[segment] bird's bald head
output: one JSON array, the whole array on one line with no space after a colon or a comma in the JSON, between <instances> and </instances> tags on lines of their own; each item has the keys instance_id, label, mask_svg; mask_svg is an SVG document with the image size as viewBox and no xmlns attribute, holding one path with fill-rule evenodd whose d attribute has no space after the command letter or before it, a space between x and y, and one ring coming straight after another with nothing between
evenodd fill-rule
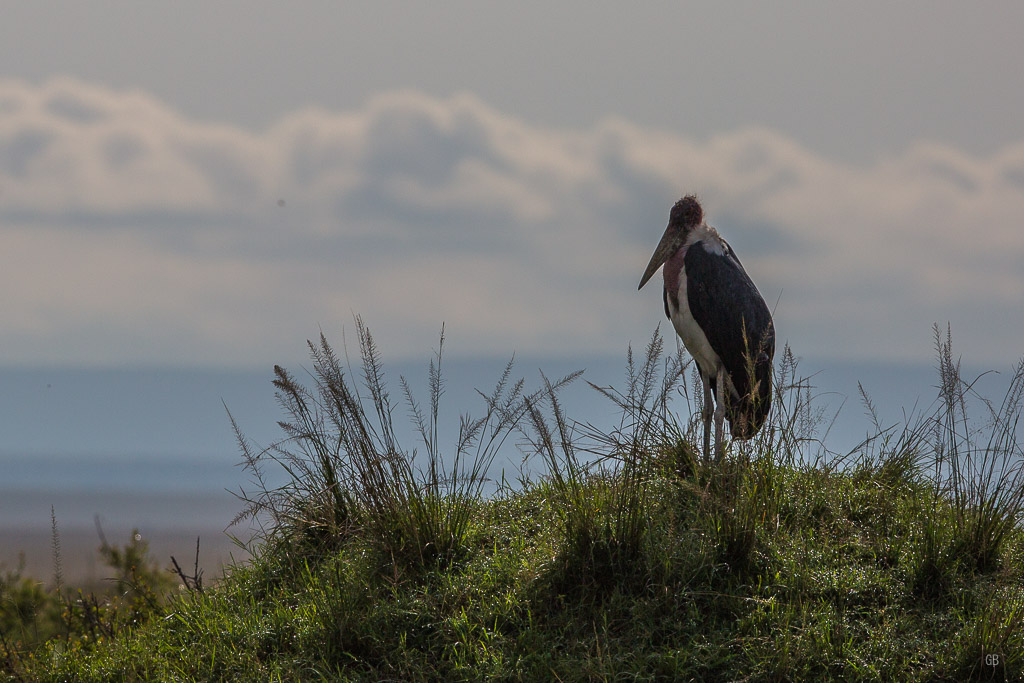
<instances>
[{"instance_id":1,"label":"bird's bald head","mask_svg":"<svg viewBox=\"0 0 1024 683\"><path fill-rule=\"evenodd\" d=\"M700 225L703 221L703 210L695 195L687 195L676 203L672 208L670 214L669 226L680 228L691 228Z\"/></svg>"}]
</instances>

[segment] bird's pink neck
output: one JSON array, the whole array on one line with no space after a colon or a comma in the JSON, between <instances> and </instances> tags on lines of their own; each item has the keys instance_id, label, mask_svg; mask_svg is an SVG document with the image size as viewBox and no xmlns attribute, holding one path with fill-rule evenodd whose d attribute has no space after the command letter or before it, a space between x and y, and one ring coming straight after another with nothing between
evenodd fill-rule
<instances>
[{"instance_id":1,"label":"bird's pink neck","mask_svg":"<svg viewBox=\"0 0 1024 683\"><path fill-rule=\"evenodd\" d=\"M663 267L663 273L666 290L670 292L674 295L679 291L681 274L684 266L684 259L688 246L682 246L666 261Z\"/></svg>"}]
</instances>

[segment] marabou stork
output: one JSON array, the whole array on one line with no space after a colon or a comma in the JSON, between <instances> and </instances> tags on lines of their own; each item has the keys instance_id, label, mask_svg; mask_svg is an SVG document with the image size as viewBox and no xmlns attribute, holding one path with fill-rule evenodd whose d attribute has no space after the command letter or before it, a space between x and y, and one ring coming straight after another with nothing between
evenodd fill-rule
<instances>
[{"instance_id":1,"label":"marabou stork","mask_svg":"<svg viewBox=\"0 0 1024 683\"><path fill-rule=\"evenodd\" d=\"M702 207L695 196L689 195L678 201L671 210L668 226L650 261L638 287L642 288L663 263L665 312L697 366L704 386L704 459L709 460L711 418L715 420L715 459L722 457L723 420L728 419L733 438L749 439L761 428L769 412L772 392L772 361L775 343L774 325L769 309L731 247L714 228L704 223Z\"/></svg>"}]
</instances>

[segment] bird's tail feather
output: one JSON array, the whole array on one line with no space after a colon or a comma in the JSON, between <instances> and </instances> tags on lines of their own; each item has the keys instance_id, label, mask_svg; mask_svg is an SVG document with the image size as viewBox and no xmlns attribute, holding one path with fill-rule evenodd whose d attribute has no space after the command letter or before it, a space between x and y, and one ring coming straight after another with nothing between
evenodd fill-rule
<instances>
[{"instance_id":1,"label":"bird's tail feather","mask_svg":"<svg viewBox=\"0 0 1024 683\"><path fill-rule=\"evenodd\" d=\"M770 358L765 362L757 362L754 374L755 382L748 392L736 400L728 401L726 408L726 417L730 425L730 431L734 439L746 440L753 437L761 428L765 422L770 410L772 393L771 380L771 362Z\"/></svg>"}]
</instances>

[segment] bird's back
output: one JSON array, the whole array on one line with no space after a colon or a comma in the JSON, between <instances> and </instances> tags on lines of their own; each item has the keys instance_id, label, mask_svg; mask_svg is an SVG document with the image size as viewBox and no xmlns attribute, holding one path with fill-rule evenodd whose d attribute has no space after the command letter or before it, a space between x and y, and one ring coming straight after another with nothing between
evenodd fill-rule
<instances>
[{"instance_id":1,"label":"bird's back","mask_svg":"<svg viewBox=\"0 0 1024 683\"><path fill-rule=\"evenodd\" d=\"M726 401L726 414L734 438L746 439L751 437L761 428L767 417L771 402L772 366L775 344L774 326L769 309L729 245L714 232L705 239L697 240L686 249L684 260L687 305L690 314L703 331L729 377L736 393Z\"/></svg>"}]
</instances>

